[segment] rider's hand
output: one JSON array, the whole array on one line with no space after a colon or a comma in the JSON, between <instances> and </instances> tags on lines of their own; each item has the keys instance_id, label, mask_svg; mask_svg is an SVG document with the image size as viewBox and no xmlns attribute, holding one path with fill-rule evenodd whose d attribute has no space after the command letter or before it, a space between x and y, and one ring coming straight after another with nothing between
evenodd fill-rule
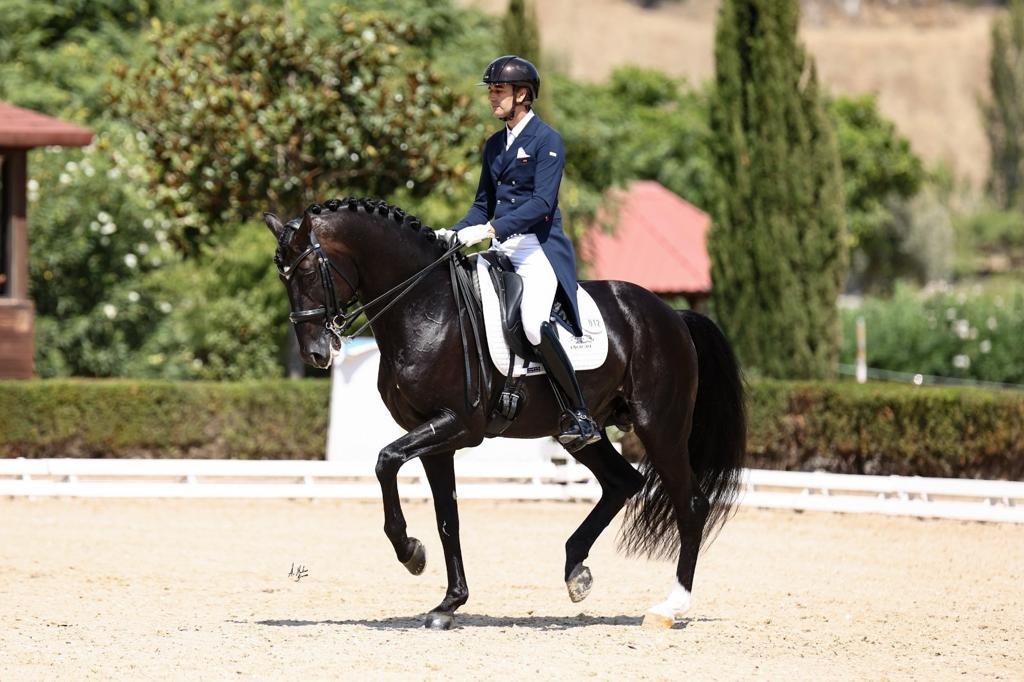
<instances>
[{"instance_id":1,"label":"rider's hand","mask_svg":"<svg viewBox=\"0 0 1024 682\"><path fill-rule=\"evenodd\" d=\"M494 237L494 230L489 223L477 225L469 226L460 230L456 234L461 244L465 246L470 246L480 242L485 239Z\"/></svg>"},{"instance_id":2,"label":"rider's hand","mask_svg":"<svg viewBox=\"0 0 1024 682\"><path fill-rule=\"evenodd\" d=\"M441 228L434 231L437 239L453 247L457 238L457 234L455 231L445 228Z\"/></svg>"}]
</instances>

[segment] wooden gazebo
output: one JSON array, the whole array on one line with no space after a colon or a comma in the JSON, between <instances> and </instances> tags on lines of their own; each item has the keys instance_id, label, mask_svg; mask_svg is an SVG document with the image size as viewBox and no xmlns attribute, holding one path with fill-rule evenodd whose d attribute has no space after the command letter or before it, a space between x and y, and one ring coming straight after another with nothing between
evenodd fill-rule
<instances>
[{"instance_id":1,"label":"wooden gazebo","mask_svg":"<svg viewBox=\"0 0 1024 682\"><path fill-rule=\"evenodd\" d=\"M28 293L27 153L31 148L42 146L86 146L94 136L90 130L35 112L0 102L0 378L30 378L33 373L33 347L34 309Z\"/></svg>"}]
</instances>

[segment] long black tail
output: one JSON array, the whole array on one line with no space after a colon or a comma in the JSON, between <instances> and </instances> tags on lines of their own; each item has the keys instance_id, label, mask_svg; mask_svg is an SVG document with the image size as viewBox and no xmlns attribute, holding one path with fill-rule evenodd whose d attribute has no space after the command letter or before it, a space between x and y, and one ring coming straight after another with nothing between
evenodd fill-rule
<instances>
[{"instance_id":1,"label":"long black tail","mask_svg":"<svg viewBox=\"0 0 1024 682\"><path fill-rule=\"evenodd\" d=\"M712 540L728 516L739 490L740 474L745 454L747 429L744 386L733 350L724 335L711 319L694 311L682 310L678 313L688 328L698 355L698 386L688 447L691 466L697 486L710 503L710 511L703 530L702 545ZM675 510L668 492L652 466L649 457L645 457L640 469L645 479L643 490L630 501L620 539L620 547L628 553L670 558L679 555L679 537Z\"/></svg>"}]
</instances>

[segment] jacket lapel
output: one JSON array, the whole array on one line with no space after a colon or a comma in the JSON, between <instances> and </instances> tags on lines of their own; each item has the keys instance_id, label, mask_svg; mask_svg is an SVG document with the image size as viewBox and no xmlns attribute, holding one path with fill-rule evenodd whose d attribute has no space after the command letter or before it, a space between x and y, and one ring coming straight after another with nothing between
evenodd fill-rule
<instances>
[{"instance_id":1,"label":"jacket lapel","mask_svg":"<svg viewBox=\"0 0 1024 682\"><path fill-rule=\"evenodd\" d=\"M491 164L490 169L493 177L496 181L515 160L517 156L518 149L525 146L527 142L535 136L537 127L540 120L536 112L533 117L527 124L523 130L508 149L503 152L498 154Z\"/></svg>"},{"instance_id":2,"label":"jacket lapel","mask_svg":"<svg viewBox=\"0 0 1024 682\"><path fill-rule=\"evenodd\" d=\"M490 170L493 177L496 180L500 178L502 173L507 166L509 160L515 157L517 147L514 142L507 150L503 149L504 143L502 139L502 148L492 161L490 165Z\"/></svg>"}]
</instances>

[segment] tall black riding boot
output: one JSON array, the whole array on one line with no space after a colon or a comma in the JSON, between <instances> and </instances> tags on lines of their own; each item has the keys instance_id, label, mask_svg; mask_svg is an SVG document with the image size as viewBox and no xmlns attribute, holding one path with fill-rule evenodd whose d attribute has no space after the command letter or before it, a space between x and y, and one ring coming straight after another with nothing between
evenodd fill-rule
<instances>
[{"instance_id":1,"label":"tall black riding boot","mask_svg":"<svg viewBox=\"0 0 1024 682\"><path fill-rule=\"evenodd\" d=\"M573 368L558 338L557 331L549 321L541 324L541 343L535 347L545 369L563 411L558 440L569 452L575 452L585 446L601 440L601 429L589 414Z\"/></svg>"}]
</instances>

